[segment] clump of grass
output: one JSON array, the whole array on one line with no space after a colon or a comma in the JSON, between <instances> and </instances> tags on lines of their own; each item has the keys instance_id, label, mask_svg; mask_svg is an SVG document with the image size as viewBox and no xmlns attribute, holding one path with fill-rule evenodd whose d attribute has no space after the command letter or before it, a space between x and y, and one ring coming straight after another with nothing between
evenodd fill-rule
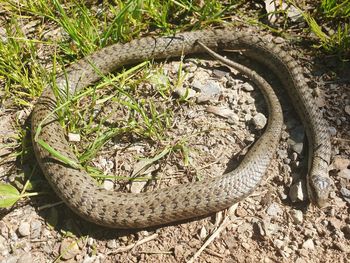
<instances>
[{"instance_id":1,"label":"clump of grass","mask_svg":"<svg viewBox=\"0 0 350 263\"><path fill-rule=\"evenodd\" d=\"M328 53L337 54L341 57L347 57L350 53L350 24L348 20L350 16L350 1L348 0L343 1L331 0L322 0L317 10L312 14L306 11L299 9L311 30L319 40L319 44L318 47L323 49ZM298 7L295 2L292 2L294 6ZM332 29L325 30L325 28L330 28Z\"/></svg>"}]
</instances>

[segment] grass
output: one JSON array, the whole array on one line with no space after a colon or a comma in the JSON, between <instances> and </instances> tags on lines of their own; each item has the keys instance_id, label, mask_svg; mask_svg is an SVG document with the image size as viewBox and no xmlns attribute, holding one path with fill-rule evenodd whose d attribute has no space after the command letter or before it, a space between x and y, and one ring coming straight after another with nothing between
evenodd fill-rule
<instances>
[{"instance_id":1,"label":"grass","mask_svg":"<svg viewBox=\"0 0 350 263\"><path fill-rule=\"evenodd\" d=\"M229 26L235 23L231 21L232 15L243 12L237 9L244 1L235 0L227 1L209 0L203 1L177 0L164 1L154 0L104 1L103 5L95 6L84 5L85 1L31 0L26 1L4 0L0 4L3 16L1 21L6 37L0 41L0 84L4 92L0 103L10 102L11 107L30 110L46 84L53 81L56 73L66 66L94 51L115 42L125 42L143 35L170 35L178 31L186 31L221 25ZM160 150L148 158L158 161L161 153L171 154L175 151L180 151L184 159L184 163L188 165L188 155L189 149L184 138L180 138L176 143L166 141L166 131L173 123L174 109L159 107L159 102L186 103L186 97L174 102L170 94L176 86L181 86L184 77L180 69L176 84L171 82L160 68L154 67L151 62L144 62L128 70L109 76L105 76L101 82L62 102L57 110L60 114L62 124L67 132L81 134L86 151L74 146L81 164L91 170L88 164L95 157L97 152L113 138L132 133L159 146ZM350 1L323 0L314 11L309 13L301 8L303 16L311 31L318 37L317 47L328 53L337 54L345 60L349 52L349 29ZM108 121L112 114L107 115L96 122L94 107L102 110L104 105L113 104L119 105L119 110L126 112L128 117L120 120L117 126L111 125ZM26 140L29 126L19 126L17 145L12 147L17 148L17 155L23 157L31 149ZM138 88L145 82L154 88L152 91ZM253 23L251 19L246 14L242 17L243 23ZM324 31L324 25L333 27L334 31ZM95 170L94 176L107 177ZM146 98L142 95L145 91L150 95ZM50 151L50 146L40 143ZM60 158L60 153L54 153ZM13 189L8 189L14 195Z\"/></svg>"}]
</instances>

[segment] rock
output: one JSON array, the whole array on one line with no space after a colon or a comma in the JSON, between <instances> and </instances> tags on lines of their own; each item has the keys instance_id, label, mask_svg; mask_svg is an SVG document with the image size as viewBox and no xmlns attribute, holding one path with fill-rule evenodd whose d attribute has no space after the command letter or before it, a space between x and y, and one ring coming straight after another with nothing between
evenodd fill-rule
<instances>
[{"instance_id":1,"label":"rock","mask_svg":"<svg viewBox=\"0 0 350 263\"><path fill-rule=\"evenodd\" d=\"M302 143L294 143L296 144L292 145L292 150L300 155L301 155L301 152L302 154L304 144Z\"/></svg>"},{"instance_id":2,"label":"rock","mask_svg":"<svg viewBox=\"0 0 350 263\"><path fill-rule=\"evenodd\" d=\"M106 180L105 179L103 183L103 187L105 190L109 190L107 191L113 190L114 186L114 182L108 179L107 179Z\"/></svg>"},{"instance_id":3,"label":"rock","mask_svg":"<svg viewBox=\"0 0 350 263\"><path fill-rule=\"evenodd\" d=\"M194 89L196 89L200 90L201 95L203 95L213 97L220 95L221 91L222 90L220 84L216 81L211 79L207 79L203 84L201 81L197 80L193 81L191 85Z\"/></svg>"},{"instance_id":4,"label":"rock","mask_svg":"<svg viewBox=\"0 0 350 263\"><path fill-rule=\"evenodd\" d=\"M64 239L61 244L60 249L61 258L65 260L71 259L77 255L80 251L77 241L75 241L71 239Z\"/></svg>"},{"instance_id":5,"label":"rock","mask_svg":"<svg viewBox=\"0 0 350 263\"><path fill-rule=\"evenodd\" d=\"M334 245L334 247L342 252L346 253L350 253L350 249L347 245L346 247L346 244L339 242L335 242Z\"/></svg>"},{"instance_id":6,"label":"rock","mask_svg":"<svg viewBox=\"0 0 350 263\"><path fill-rule=\"evenodd\" d=\"M332 169L341 170L339 171L346 169L350 166L350 159L341 157L342 156L335 156L332 163Z\"/></svg>"},{"instance_id":7,"label":"rock","mask_svg":"<svg viewBox=\"0 0 350 263\"><path fill-rule=\"evenodd\" d=\"M142 191L144 187L147 183L147 181L133 181L131 184L130 188L130 192L133 193L140 193Z\"/></svg>"},{"instance_id":8,"label":"rock","mask_svg":"<svg viewBox=\"0 0 350 263\"><path fill-rule=\"evenodd\" d=\"M18 234L19 232L20 236L24 237L30 235L30 224L27 222L21 222L18 229Z\"/></svg>"},{"instance_id":9,"label":"rock","mask_svg":"<svg viewBox=\"0 0 350 263\"><path fill-rule=\"evenodd\" d=\"M314 250L315 248L314 243L312 239L310 239L306 240L302 245L302 248L310 250Z\"/></svg>"},{"instance_id":10,"label":"rock","mask_svg":"<svg viewBox=\"0 0 350 263\"><path fill-rule=\"evenodd\" d=\"M338 175L340 178L343 178L347 180L350 181L350 169L344 169L340 171L339 170Z\"/></svg>"},{"instance_id":11,"label":"rock","mask_svg":"<svg viewBox=\"0 0 350 263\"><path fill-rule=\"evenodd\" d=\"M113 240L109 240L106 245L108 248L113 249L117 248L117 243L115 239L111 239Z\"/></svg>"},{"instance_id":12,"label":"rock","mask_svg":"<svg viewBox=\"0 0 350 263\"><path fill-rule=\"evenodd\" d=\"M32 255L31 253L25 253L21 255L17 261L17 263L24 263L33 262Z\"/></svg>"},{"instance_id":13,"label":"rock","mask_svg":"<svg viewBox=\"0 0 350 263\"><path fill-rule=\"evenodd\" d=\"M292 202L298 202L305 201L307 198L307 191L305 183L303 180L300 180L294 184L290 187L289 196Z\"/></svg>"},{"instance_id":14,"label":"rock","mask_svg":"<svg viewBox=\"0 0 350 263\"><path fill-rule=\"evenodd\" d=\"M80 134L70 133L68 133L68 141L71 142L80 142L81 140Z\"/></svg>"},{"instance_id":15,"label":"rock","mask_svg":"<svg viewBox=\"0 0 350 263\"><path fill-rule=\"evenodd\" d=\"M241 85L241 86L243 90L249 92L254 90L254 87L249 83L246 82Z\"/></svg>"},{"instance_id":16,"label":"rock","mask_svg":"<svg viewBox=\"0 0 350 263\"><path fill-rule=\"evenodd\" d=\"M260 113L256 114L252 119L252 122L254 126L257 130L260 130L264 128L267 122L267 119L264 114Z\"/></svg>"},{"instance_id":17,"label":"rock","mask_svg":"<svg viewBox=\"0 0 350 263\"><path fill-rule=\"evenodd\" d=\"M33 239L40 238L41 233L42 229L42 225L41 221L37 220L33 220L31 223L31 238Z\"/></svg>"},{"instance_id":18,"label":"rock","mask_svg":"<svg viewBox=\"0 0 350 263\"><path fill-rule=\"evenodd\" d=\"M285 244L282 240L276 239L274 242L274 246L279 249L284 249L282 248L286 245Z\"/></svg>"},{"instance_id":19,"label":"rock","mask_svg":"<svg viewBox=\"0 0 350 263\"><path fill-rule=\"evenodd\" d=\"M348 188L343 187L342 186L340 191L342 195L346 202L350 204L350 190L346 189Z\"/></svg>"},{"instance_id":20,"label":"rock","mask_svg":"<svg viewBox=\"0 0 350 263\"><path fill-rule=\"evenodd\" d=\"M337 129L334 127L330 126L328 129L331 136L336 136L337 132Z\"/></svg>"},{"instance_id":21,"label":"rock","mask_svg":"<svg viewBox=\"0 0 350 263\"><path fill-rule=\"evenodd\" d=\"M187 88L178 88L174 90L174 94L175 94L181 98L186 99L188 99L196 96L197 92L195 90Z\"/></svg>"},{"instance_id":22,"label":"rock","mask_svg":"<svg viewBox=\"0 0 350 263\"><path fill-rule=\"evenodd\" d=\"M232 110L228 108L224 107L212 106L208 106L206 109L206 111L214 114L228 119L235 122L236 124L239 120L239 118L236 113Z\"/></svg>"},{"instance_id":23,"label":"rock","mask_svg":"<svg viewBox=\"0 0 350 263\"><path fill-rule=\"evenodd\" d=\"M89 256L90 255L85 255L84 259L83 259L82 263L98 263L100 262L99 258L95 255Z\"/></svg>"},{"instance_id":24,"label":"rock","mask_svg":"<svg viewBox=\"0 0 350 263\"><path fill-rule=\"evenodd\" d=\"M205 226L202 226L201 231L200 229L200 234L199 235L202 240L204 240L207 236L208 234L206 229Z\"/></svg>"},{"instance_id":25,"label":"rock","mask_svg":"<svg viewBox=\"0 0 350 263\"><path fill-rule=\"evenodd\" d=\"M7 244L7 240L2 236L0 234L0 259L2 255L3 256L7 256L9 253L9 251L6 245Z\"/></svg>"},{"instance_id":26,"label":"rock","mask_svg":"<svg viewBox=\"0 0 350 263\"><path fill-rule=\"evenodd\" d=\"M282 214L283 212L283 211L280 206L280 205L274 202L267 208L266 212L267 214L273 217L276 217Z\"/></svg>"},{"instance_id":27,"label":"rock","mask_svg":"<svg viewBox=\"0 0 350 263\"><path fill-rule=\"evenodd\" d=\"M350 115L350 105L346 105L344 109L347 114Z\"/></svg>"},{"instance_id":28,"label":"rock","mask_svg":"<svg viewBox=\"0 0 350 263\"><path fill-rule=\"evenodd\" d=\"M303 215L302 211L298 210L294 210L294 208L291 212L291 216L293 220L294 224L301 224L303 221Z\"/></svg>"},{"instance_id":29,"label":"rock","mask_svg":"<svg viewBox=\"0 0 350 263\"><path fill-rule=\"evenodd\" d=\"M303 16L301 11L292 5L290 5L287 10L287 14L288 18L289 18L294 22L299 22L303 21Z\"/></svg>"}]
</instances>

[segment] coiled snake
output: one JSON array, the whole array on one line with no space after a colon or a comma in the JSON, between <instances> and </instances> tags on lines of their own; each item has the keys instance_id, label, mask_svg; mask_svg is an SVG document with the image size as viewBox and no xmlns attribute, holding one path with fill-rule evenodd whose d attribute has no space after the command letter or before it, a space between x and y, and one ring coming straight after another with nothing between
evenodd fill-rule
<instances>
[{"instance_id":1,"label":"coiled snake","mask_svg":"<svg viewBox=\"0 0 350 263\"><path fill-rule=\"evenodd\" d=\"M250 194L260 183L277 147L282 125L282 116L278 100L270 86L254 72L242 66L233 64L261 88L269 106L269 122L265 132L249 151L238 168L231 172L211 179L140 194L120 193L105 190L98 186L85 170L69 166L58 160L38 144L39 139L45 142L57 151L74 161L79 162L70 148L55 114L47 117L58 105L50 84L46 87L34 108L32 115L32 134L34 135L40 123L42 123L42 129L37 138L32 137L35 154L42 170L50 184L60 198L75 212L85 219L100 225L117 228L140 228L168 223L209 214L226 208ZM288 93L293 105L305 127L309 144L308 190L310 198L320 206L324 206L327 200L331 184L327 171L330 158L330 140L326 124L314 101L304 78L302 69L289 54L264 37L229 29L222 30L198 31L177 34L169 37L147 37L124 44L115 44L104 48L80 60L66 69L66 73L57 77L55 85L62 91L68 90L72 94L78 90L99 80L101 75L115 70L125 65L137 63L149 59L161 59L205 52L205 47L216 50L241 50L244 55L264 65L277 76Z\"/></svg>"}]
</instances>

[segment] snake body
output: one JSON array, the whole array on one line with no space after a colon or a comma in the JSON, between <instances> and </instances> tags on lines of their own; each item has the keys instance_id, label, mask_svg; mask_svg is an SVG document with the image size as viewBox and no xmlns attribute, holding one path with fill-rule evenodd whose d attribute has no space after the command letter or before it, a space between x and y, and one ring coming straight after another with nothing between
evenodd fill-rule
<instances>
[{"instance_id":1,"label":"snake body","mask_svg":"<svg viewBox=\"0 0 350 263\"><path fill-rule=\"evenodd\" d=\"M247 196L259 185L277 148L282 124L282 115L278 100L271 87L254 73L243 67L243 74L253 78L256 83L262 90L269 108L269 121L265 132L249 151L238 168L226 174L202 181L139 194L127 193L119 193L102 189L83 169L71 167L58 160L37 143L41 139L60 153L78 163L77 158L69 146L63 129L60 125L55 114L51 114L58 104L51 85L47 86L33 109L32 118L32 134L34 135L40 124L44 124L37 139L33 137L33 145L36 157L41 168L48 181L57 194L72 210L85 219L100 225L116 228L141 228L158 225L205 215L224 209ZM321 207L326 204L331 183L328 174L328 166L330 158L330 140L325 122L313 99L302 73L302 69L289 54L264 37L229 29L181 33L167 37L146 37L123 44L115 44L104 48L80 60L66 69L65 73L57 77L55 85L62 91L67 91L72 94L78 90L99 80L102 74L106 74L123 66L133 64L150 59L162 59L190 54L204 53L204 48L197 41L214 50L239 49L246 56L264 65L277 76L288 93L293 105L305 126L309 145L309 153L308 186L310 198Z\"/></svg>"}]
</instances>

